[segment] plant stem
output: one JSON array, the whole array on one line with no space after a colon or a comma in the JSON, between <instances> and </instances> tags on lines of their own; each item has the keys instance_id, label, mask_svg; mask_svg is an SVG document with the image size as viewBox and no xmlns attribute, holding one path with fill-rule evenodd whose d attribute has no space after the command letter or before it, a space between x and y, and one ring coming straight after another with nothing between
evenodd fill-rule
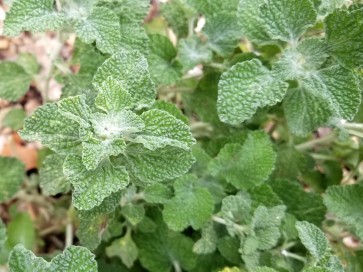
<instances>
[{"instance_id":1,"label":"plant stem","mask_svg":"<svg viewBox=\"0 0 363 272\"><path fill-rule=\"evenodd\" d=\"M315 153L309 153L310 156L316 160L332 161L338 161L338 159L333 156L321 154Z\"/></svg>"},{"instance_id":2,"label":"plant stem","mask_svg":"<svg viewBox=\"0 0 363 272\"><path fill-rule=\"evenodd\" d=\"M308 262L307 261L306 258L305 258L301 256L290 252L286 250L282 250L281 253L282 255L286 257L295 259L300 261L304 263Z\"/></svg>"},{"instance_id":3,"label":"plant stem","mask_svg":"<svg viewBox=\"0 0 363 272\"><path fill-rule=\"evenodd\" d=\"M212 220L220 224L222 224L228 226L228 224L225 219L222 218L218 216L214 215L212 216ZM247 230L246 229L244 226L234 223L233 224L233 228L235 228L238 232L243 233Z\"/></svg>"},{"instance_id":4,"label":"plant stem","mask_svg":"<svg viewBox=\"0 0 363 272\"><path fill-rule=\"evenodd\" d=\"M177 261L173 261L173 265L174 269L175 272L182 272L182 270L179 263Z\"/></svg>"},{"instance_id":5,"label":"plant stem","mask_svg":"<svg viewBox=\"0 0 363 272\"><path fill-rule=\"evenodd\" d=\"M315 139L309 141L295 146L296 149L300 151L313 148L318 145L322 144L326 144L330 143L335 140L336 136L336 133L334 132L331 133L323 137Z\"/></svg>"},{"instance_id":6,"label":"plant stem","mask_svg":"<svg viewBox=\"0 0 363 272\"><path fill-rule=\"evenodd\" d=\"M67 248L73 244L73 226L71 221L70 219L66 226L66 233L65 248Z\"/></svg>"}]
</instances>

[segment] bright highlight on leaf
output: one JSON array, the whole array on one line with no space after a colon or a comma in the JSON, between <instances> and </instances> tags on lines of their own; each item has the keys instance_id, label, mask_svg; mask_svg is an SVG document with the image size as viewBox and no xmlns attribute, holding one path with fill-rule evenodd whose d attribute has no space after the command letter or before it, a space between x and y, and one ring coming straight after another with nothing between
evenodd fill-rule
<instances>
[{"instance_id":1,"label":"bright highlight on leaf","mask_svg":"<svg viewBox=\"0 0 363 272\"><path fill-rule=\"evenodd\" d=\"M27 250L24 246L19 244L14 249L11 254L9 258L9 266L11 272L28 271L38 272L51 271L63 271L86 272L97 272L97 263L94 259L95 256L87 249L82 247L72 246L66 249L62 254L58 255L49 262L48 262L41 258L35 256L31 251Z\"/></svg>"}]
</instances>

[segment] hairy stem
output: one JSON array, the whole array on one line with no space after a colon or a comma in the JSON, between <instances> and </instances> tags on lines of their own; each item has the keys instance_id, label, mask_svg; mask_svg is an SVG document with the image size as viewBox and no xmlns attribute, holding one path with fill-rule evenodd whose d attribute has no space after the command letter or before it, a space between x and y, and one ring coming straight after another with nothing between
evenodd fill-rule
<instances>
[{"instance_id":1,"label":"hairy stem","mask_svg":"<svg viewBox=\"0 0 363 272\"><path fill-rule=\"evenodd\" d=\"M332 132L323 137L315 139L309 141L295 146L296 149L300 151L304 151L304 150L313 148L317 146L317 145L321 145L328 144L332 142L336 139L336 133L334 132Z\"/></svg>"}]
</instances>

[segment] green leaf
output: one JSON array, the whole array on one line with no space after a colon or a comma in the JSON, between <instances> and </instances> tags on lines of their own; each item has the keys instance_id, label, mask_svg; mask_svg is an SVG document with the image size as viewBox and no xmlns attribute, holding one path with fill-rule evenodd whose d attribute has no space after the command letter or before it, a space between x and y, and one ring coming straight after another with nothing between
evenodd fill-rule
<instances>
[{"instance_id":1,"label":"green leaf","mask_svg":"<svg viewBox=\"0 0 363 272\"><path fill-rule=\"evenodd\" d=\"M219 116L222 121L229 124L236 125L241 123L246 120L251 118L258 108L275 105L282 100L285 95L288 85L272 76L272 74L268 69L263 66L261 62L256 59L247 61L235 65L226 72L222 74L218 89L218 97L217 104Z\"/></svg>"},{"instance_id":2,"label":"green leaf","mask_svg":"<svg viewBox=\"0 0 363 272\"><path fill-rule=\"evenodd\" d=\"M243 146L239 144L226 144L221 150L217 157L212 160L209 165L208 168L211 174L225 179L234 186L239 189L249 189L262 184L269 176L273 172L276 156L271 143L267 135L260 131L256 131L249 134Z\"/></svg>"},{"instance_id":3,"label":"green leaf","mask_svg":"<svg viewBox=\"0 0 363 272\"><path fill-rule=\"evenodd\" d=\"M363 53L363 15L361 9L358 8L350 11L344 10L336 10L325 19L326 39L330 53L345 67L352 68L362 65Z\"/></svg>"},{"instance_id":4,"label":"green leaf","mask_svg":"<svg viewBox=\"0 0 363 272\"><path fill-rule=\"evenodd\" d=\"M93 85L98 89L110 77L119 82L127 92L131 95L133 103L140 106L149 106L153 104L156 94L154 85L150 78L147 61L139 52L135 51L130 52L126 51L122 51L117 53L103 63L98 69L93 80Z\"/></svg>"},{"instance_id":5,"label":"green leaf","mask_svg":"<svg viewBox=\"0 0 363 272\"><path fill-rule=\"evenodd\" d=\"M313 5L310 0L269 0L261 6L261 15L265 23L266 28L269 35L272 39L279 39L288 42L294 42L301 36L302 36L308 27L314 26L317 16L316 12Z\"/></svg>"},{"instance_id":6,"label":"green leaf","mask_svg":"<svg viewBox=\"0 0 363 272\"><path fill-rule=\"evenodd\" d=\"M141 114L140 118L142 119L145 124L145 127L142 132L140 136L138 136L132 141L136 143L140 143L144 145L144 147L153 151L157 149L163 148L167 146L177 147L183 149L187 151L190 150L191 145L195 144L195 139L193 138L188 125L187 125L170 114L162 110L152 109Z\"/></svg>"},{"instance_id":7,"label":"green leaf","mask_svg":"<svg viewBox=\"0 0 363 272\"><path fill-rule=\"evenodd\" d=\"M101 161L110 156L116 156L122 153L126 146L125 141L121 139L115 140L109 140L101 141L94 139L90 141L82 143L82 161L87 170L93 170L97 168Z\"/></svg>"},{"instance_id":8,"label":"green leaf","mask_svg":"<svg viewBox=\"0 0 363 272\"><path fill-rule=\"evenodd\" d=\"M15 131L21 129L23 126L23 122L26 117L26 112L22 109L15 108L15 109L10 110L5 116L2 121L3 126L8 127Z\"/></svg>"},{"instance_id":9,"label":"green leaf","mask_svg":"<svg viewBox=\"0 0 363 272\"><path fill-rule=\"evenodd\" d=\"M187 71L192 69L197 65L207 63L211 61L213 56L212 53L208 47L207 44L203 44L198 38L193 36L193 37L180 40L178 46L178 54L177 58L183 67L183 71Z\"/></svg>"},{"instance_id":10,"label":"green leaf","mask_svg":"<svg viewBox=\"0 0 363 272\"><path fill-rule=\"evenodd\" d=\"M77 236L80 240L81 244L91 250L93 250L97 248L101 241L102 235L104 234L113 218L113 213L116 208L120 203L121 195L120 193L113 193L108 197L104 199L102 203L98 206L90 210L81 210L77 212L79 217L80 223L79 227L77 231Z\"/></svg>"},{"instance_id":11,"label":"green leaf","mask_svg":"<svg viewBox=\"0 0 363 272\"><path fill-rule=\"evenodd\" d=\"M192 152L170 147L165 148L152 151L146 149L139 146L135 147L130 147L126 149L127 158L121 158L126 164L127 169L137 178L143 182L150 183L158 182L179 177L187 172L195 161Z\"/></svg>"},{"instance_id":12,"label":"green leaf","mask_svg":"<svg viewBox=\"0 0 363 272\"><path fill-rule=\"evenodd\" d=\"M51 262L47 262L43 259L35 256L32 252L26 249L23 245L19 244L14 249L11 254L9 258L9 266L11 272L28 271L36 272L53 271L61 271L84 272L97 272L97 263L94 259L95 256L88 250L85 248L75 246L71 246L66 249L62 254L56 256Z\"/></svg>"},{"instance_id":13,"label":"green leaf","mask_svg":"<svg viewBox=\"0 0 363 272\"><path fill-rule=\"evenodd\" d=\"M151 203L159 203L163 204L167 202L173 195L173 194L170 188L165 185L159 183L155 183L146 187L144 191L144 198L146 202Z\"/></svg>"},{"instance_id":14,"label":"green leaf","mask_svg":"<svg viewBox=\"0 0 363 272\"><path fill-rule=\"evenodd\" d=\"M213 223L207 223L202 229L202 237L198 240L196 242L193 247L193 252L194 252L198 254L207 254L212 253L216 250L217 246L218 238L216 230L214 228Z\"/></svg>"},{"instance_id":15,"label":"green leaf","mask_svg":"<svg viewBox=\"0 0 363 272\"><path fill-rule=\"evenodd\" d=\"M95 103L96 107L106 112L119 112L125 109L133 108L132 102L132 98L130 95L118 81L111 77L109 77L100 85L99 89L99 93L96 98Z\"/></svg>"},{"instance_id":16,"label":"green leaf","mask_svg":"<svg viewBox=\"0 0 363 272\"><path fill-rule=\"evenodd\" d=\"M89 122L90 116L91 113L89 108L86 103L86 97L83 95L79 96L78 96L66 98L58 102L58 109L60 114L69 119L76 122L81 126L86 128L90 126Z\"/></svg>"},{"instance_id":17,"label":"green leaf","mask_svg":"<svg viewBox=\"0 0 363 272\"><path fill-rule=\"evenodd\" d=\"M328 211L336 215L339 219L343 221L351 227L355 232L360 239L363 240L363 212L362 208L363 204L363 187L357 184L356 185L336 186L332 186L327 189L324 198L324 203L327 207Z\"/></svg>"},{"instance_id":18,"label":"green leaf","mask_svg":"<svg viewBox=\"0 0 363 272\"><path fill-rule=\"evenodd\" d=\"M174 46L168 38L159 34L149 35L149 45L150 53L148 57L148 64L149 62L151 76L155 83L169 85L174 83L178 81L181 76L181 69L180 65L176 60L177 51Z\"/></svg>"},{"instance_id":19,"label":"green leaf","mask_svg":"<svg viewBox=\"0 0 363 272\"><path fill-rule=\"evenodd\" d=\"M66 155L79 149L81 142L79 136L79 124L63 116L58 109L57 104L51 103L50 104L46 104L40 107L29 117L25 119L24 128L20 131L20 135L24 140L31 141L39 141L43 144L59 154Z\"/></svg>"},{"instance_id":20,"label":"green leaf","mask_svg":"<svg viewBox=\"0 0 363 272\"><path fill-rule=\"evenodd\" d=\"M330 248L329 243L323 232L320 229L314 225L305 221L301 221L296 223L296 227L298 231L299 237L304 246L305 246L313 257L318 261L323 258L326 253L329 252Z\"/></svg>"},{"instance_id":21,"label":"green leaf","mask_svg":"<svg viewBox=\"0 0 363 272\"><path fill-rule=\"evenodd\" d=\"M22 31L43 32L47 30L55 30L62 25L65 21L64 15L57 12L54 8L54 0L15 0L6 16L5 22L4 35L15 36L19 35Z\"/></svg>"},{"instance_id":22,"label":"green leaf","mask_svg":"<svg viewBox=\"0 0 363 272\"><path fill-rule=\"evenodd\" d=\"M111 10L107 8L103 7L94 7L91 13L85 18L77 21L75 25L75 31L78 36L84 43L89 44L96 42L96 45L99 50L104 53L114 53L118 47L120 39L120 25L119 20L116 14Z\"/></svg>"},{"instance_id":23,"label":"green leaf","mask_svg":"<svg viewBox=\"0 0 363 272\"><path fill-rule=\"evenodd\" d=\"M131 235L127 233L125 236L119 239L114 240L110 246L106 248L106 253L108 257L117 257L121 258L122 262L129 268L131 268L138 257L138 249L136 245L132 239Z\"/></svg>"},{"instance_id":24,"label":"green leaf","mask_svg":"<svg viewBox=\"0 0 363 272\"><path fill-rule=\"evenodd\" d=\"M23 67L27 74L34 76L35 75L38 73L40 67L35 56L31 54L27 53L21 53L19 56L19 57L16 62L21 66Z\"/></svg>"},{"instance_id":25,"label":"green leaf","mask_svg":"<svg viewBox=\"0 0 363 272\"><path fill-rule=\"evenodd\" d=\"M142 119L135 113L129 110L122 110L118 112L111 112L107 114L99 113L94 113L91 117L91 121L95 139L101 139L100 142L112 141L122 141L126 140L128 141L133 140L136 134L140 133L145 129L145 125Z\"/></svg>"},{"instance_id":26,"label":"green leaf","mask_svg":"<svg viewBox=\"0 0 363 272\"><path fill-rule=\"evenodd\" d=\"M242 35L247 37L249 39L254 42L260 43L270 40L269 36L267 32L267 27L264 20L263 20L261 12L260 7L264 2L263 0L240 0L238 8L238 20L241 30Z\"/></svg>"},{"instance_id":27,"label":"green leaf","mask_svg":"<svg viewBox=\"0 0 363 272\"><path fill-rule=\"evenodd\" d=\"M277 193L274 192L270 186L270 185L266 184L262 184L262 185L255 187L248 191L251 197L252 201L252 208L255 209L259 206L262 205L268 207L273 207L275 206L284 204L279 197Z\"/></svg>"},{"instance_id":28,"label":"green leaf","mask_svg":"<svg viewBox=\"0 0 363 272\"><path fill-rule=\"evenodd\" d=\"M169 272L174 265L187 271L191 270L196 265L197 257L192 251L193 245L194 244L193 240L180 233L177 233L170 230L162 223L161 219L157 219L157 228L154 232L148 233L137 233L135 240L139 250L139 260L144 268L151 272ZM152 217L156 219L158 217Z\"/></svg>"},{"instance_id":29,"label":"green leaf","mask_svg":"<svg viewBox=\"0 0 363 272\"><path fill-rule=\"evenodd\" d=\"M148 48L149 40L144 28L137 22L138 23L130 22L125 22L121 20L120 31L120 35L121 37L119 43L119 47L123 49L130 50L137 50L143 54L143 55L147 56L149 52L149 46ZM134 9L131 13L132 14L136 13Z\"/></svg>"},{"instance_id":30,"label":"green leaf","mask_svg":"<svg viewBox=\"0 0 363 272\"><path fill-rule=\"evenodd\" d=\"M213 213L214 207L214 202L212 197L208 190L199 186L198 185L198 178L193 175L185 175L177 180L174 185L175 196L164 204L163 217L169 228L175 231L181 231L190 226L194 229L199 229L206 223Z\"/></svg>"},{"instance_id":31,"label":"green leaf","mask_svg":"<svg viewBox=\"0 0 363 272\"><path fill-rule=\"evenodd\" d=\"M319 15L320 14L324 16L333 12L334 12L334 10L341 8L347 2L344 0L323 0L319 1L321 2L318 8Z\"/></svg>"},{"instance_id":32,"label":"green leaf","mask_svg":"<svg viewBox=\"0 0 363 272\"><path fill-rule=\"evenodd\" d=\"M149 10L150 5L150 1L146 0L119 0L115 1L111 0L98 0L99 6L104 6L112 10L120 17L122 22L133 22L142 23L147 15Z\"/></svg>"},{"instance_id":33,"label":"green leaf","mask_svg":"<svg viewBox=\"0 0 363 272\"><path fill-rule=\"evenodd\" d=\"M144 206L140 204L136 204L128 203L128 204L122 207L121 211L124 216L131 224L131 225L135 226L140 223L143 219L145 215L145 211Z\"/></svg>"},{"instance_id":34,"label":"green leaf","mask_svg":"<svg viewBox=\"0 0 363 272\"><path fill-rule=\"evenodd\" d=\"M326 209L323 204L323 200L321 196L317 194L305 192L303 188L296 182L292 182L284 180L274 180L269 183L273 190L279 197L287 207L287 212L291 213L299 220L303 220L308 221L318 226L320 225L325 218ZM285 192L289 192L288 194Z\"/></svg>"},{"instance_id":35,"label":"green leaf","mask_svg":"<svg viewBox=\"0 0 363 272\"><path fill-rule=\"evenodd\" d=\"M32 76L27 73L22 66L16 63L12 62L0 62L0 72L1 76L0 87L0 98L11 101L15 101L22 97L28 90L32 79Z\"/></svg>"},{"instance_id":36,"label":"green leaf","mask_svg":"<svg viewBox=\"0 0 363 272\"><path fill-rule=\"evenodd\" d=\"M289 90L287 94L283 104L286 117L289 129L293 134L301 136L306 135L315 129L322 125L326 124L329 119L333 114L333 112L331 108L328 100L321 94L309 88L311 86L302 86L302 87ZM311 84L307 82L306 84Z\"/></svg>"},{"instance_id":37,"label":"green leaf","mask_svg":"<svg viewBox=\"0 0 363 272\"><path fill-rule=\"evenodd\" d=\"M313 72L319 69L329 56L327 52L327 48L325 43L319 39L314 39L313 38L304 40L298 44L296 48L291 48L284 51L281 57L273 66L272 72L282 80L292 80L303 79L308 76Z\"/></svg>"},{"instance_id":38,"label":"green leaf","mask_svg":"<svg viewBox=\"0 0 363 272\"><path fill-rule=\"evenodd\" d=\"M195 0L185 0L200 13L207 17L207 18L219 13L229 11L233 11L235 10L237 6L239 1L237 0L226 0L222 2L218 0L207 0L203 1Z\"/></svg>"},{"instance_id":39,"label":"green leaf","mask_svg":"<svg viewBox=\"0 0 363 272\"><path fill-rule=\"evenodd\" d=\"M190 6L186 4L184 0L172 0L165 3L161 3L160 7L161 13L168 23L169 27L173 30L178 37L183 37L187 36L189 31L188 26L189 20L195 15L195 11Z\"/></svg>"},{"instance_id":40,"label":"green leaf","mask_svg":"<svg viewBox=\"0 0 363 272\"><path fill-rule=\"evenodd\" d=\"M251 200L249 195L245 193L245 194L240 193L236 195L230 195L224 198L222 201L221 213L223 218L226 222L231 231L230 230L231 236L234 233L233 228L234 223L241 223L250 222L252 218L250 214L251 210Z\"/></svg>"},{"instance_id":41,"label":"green leaf","mask_svg":"<svg viewBox=\"0 0 363 272\"><path fill-rule=\"evenodd\" d=\"M230 12L225 12L216 14L212 17L207 19L206 24L203 30L208 39L208 46L214 51L222 57L226 57L233 53L234 49L237 47L239 39L241 38L241 34L240 29L238 24L236 23L237 19L236 15Z\"/></svg>"},{"instance_id":42,"label":"green leaf","mask_svg":"<svg viewBox=\"0 0 363 272\"><path fill-rule=\"evenodd\" d=\"M266 250L270 249L277 244L279 238L281 234L279 229L281 225L283 219L285 215L285 211L286 207L281 205L270 208L267 208L263 206L260 206L255 210L252 221L252 225L254 234L254 238L256 239L257 243L257 248L261 250Z\"/></svg>"},{"instance_id":43,"label":"green leaf","mask_svg":"<svg viewBox=\"0 0 363 272\"><path fill-rule=\"evenodd\" d=\"M345 69L340 66L333 66L313 73L307 78L300 82L301 87L289 91L284 101L284 108L288 124L290 129L294 134L303 136L320 126L326 125L334 122L333 117L348 120L352 120L357 112L361 100L361 96L357 81L354 75L351 71Z\"/></svg>"},{"instance_id":44,"label":"green leaf","mask_svg":"<svg viewBox=\"0 0 363 272\"><path fill-rule=\"evenodd\" d=\"M64 173L67 178L74 187L73 196L73 203L76 208L82 210L89 210L101 204L104 199L114 193L123 189L128 185L129 181L128 174L123 166L114 166L107 162L100 164L96 169L91 171L87 170L83 164L81 157L76 155L69 155L66 159L63 168Z\"/></svg>"},{"instance_id":45,"label":"green leaf","mask_svg":"<svg viewBox=\"0 0 363 272\"><path fill-rule=\"evenodd\" d=\"M40 185L43 194L48 195L55 195L61 193L67 193L70 189L70 184L67 180L63 173L63 169L62 167L66 157L56 154L51 154L46 157L40 170Z\"/></svg>"},{"instance_id":46,"label":"green leaf","mask_svg":"<svg viewBox=\"0 0 363 272\"><path fill-rule=\"evenodd\" d=\"M152 109L156 109L160 110L165 111L173 116L177 119L181 120L184 123L188 125L189 124L189 120L181 111L175 104L160 100L157 100L154 104L152 108Z\"/></svg>"},{"instance_id":47,"label":"green leaf","mask_svg":"<svg viewBox=\"0 0 363 272\"><path fill-rule=\"evenodd\" d=\"M0 157L0 173L1 171L0 180L0 202L6 201L12 198L14 194L18 192L25 177L25 165L18 160L14 158Z\"/></svg>"}]
</instances>

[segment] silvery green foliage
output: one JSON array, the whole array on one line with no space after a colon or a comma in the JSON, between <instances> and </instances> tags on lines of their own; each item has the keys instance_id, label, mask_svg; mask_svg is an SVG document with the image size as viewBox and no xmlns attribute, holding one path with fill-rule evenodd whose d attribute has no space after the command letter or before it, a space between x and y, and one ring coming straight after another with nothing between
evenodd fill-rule
<instances>
[{"instance_id":1,"label":"silvery green foliage","mask_svg":"<svg viewBox=\"0 0 363 272\"><path fill-rule=\"evenodd\" d=\"M308 39L303 37L309 27L313 27L317 22L317 14L311 0L298 0L288 1L272 0L259 2L247 0L240 0L240 6L239 19L242 26L243 35L252 41L267 44L272 44L278 40L286 42L281 55L272 66L272 70L267 69L256 60L237 63L223 74L219 85L218 102L218 112L222 121L233 125L239 124L250 118L259 107L271 106L282 100L288 125L293 134L303 136L321 126L336 125L338 119L352 120L357 112L361 97L358 81L351 68L359 66L361 43L358 39L362 38L361 23L350 28L356 21L360 22L361 10L357 8L347 11L336 10L324 19L326 35L324 39L312 38ZM328 5L334 5L325 0L321 7L324 11ZM296 81L288 88L287 81ZM338 60L326 62L332 57Z\"/></svg>"},{"instance_id":2,"label":"silvery green foliage","mask_svg":"<svg viewBox=\"0 0 363 272\"><path fill-rule=\"evenodd\" d=\"M113 3L106 3L110 1L100 1L96 0L86 1L79 0L59 1L60 5L55 5L55 0L15 0L12 4L10 10L6 16L4 34L11 36L19 35L23 31L42 32L48 30L57 30L63 27L67 27L71 26L74 31L83 42L89 44L95 42L98 49L104 53L115 53L121 48L130 48L130 43L145 40L143 36L143 29L138 27L144 17L141 16L129 17L128 10L139 9L139 14L145 14L148 8L148 2L143 0L135 1L130 1L120 0ZM125 27L133 29L133 38L125 40L122 31Z\"/></svg>"},{"instance_id":3,"label":"silvery green foliage","mask_svg":"<svg viewBox=\"0 0 363 272\"><path fill-rule=\"evenodd\" d=\"M66 98L56 103L47 104L37 109L32 116L25 120L24 128L21 132L22 138L31 141L39 141L57 153L64 156L63 173L73 188L73 202L75 207L81 210L89 210L101 204L104 199L114 193L126 188L130 182L130 176L145 183L153 183L177 177L187 172L194 160L190 148L195 142L186 124L167 112L159 109L139 110L144 107L152 105L155 94L144 57L136 52L128 52L124 51L111 57L99 68L94 78L93 84L98 92L93 104L88 104L86 97L82 95ZM117 71L118 67L123 67L122 71Z\"/></svg>"},{"instance_id":4,"label":"silvery green foliage","mask_svg":"<svg viewBox=\"0 0 363 272\"><path fill-rule=\"evenodd\" d=\"M29 271L36 272L43 272L54 271L59 272L63 271L86 272L97 272L97 263L94 259L95 255L91 253L88 249L81 247L71 246L65 250L62 254L58 255L49 262L48 262L41 258L36 256L30 251L23 246L24 245L18 244L14 249L10 255L9 260L9 266L11 272Z\"/></svg>"}]
</instances>

